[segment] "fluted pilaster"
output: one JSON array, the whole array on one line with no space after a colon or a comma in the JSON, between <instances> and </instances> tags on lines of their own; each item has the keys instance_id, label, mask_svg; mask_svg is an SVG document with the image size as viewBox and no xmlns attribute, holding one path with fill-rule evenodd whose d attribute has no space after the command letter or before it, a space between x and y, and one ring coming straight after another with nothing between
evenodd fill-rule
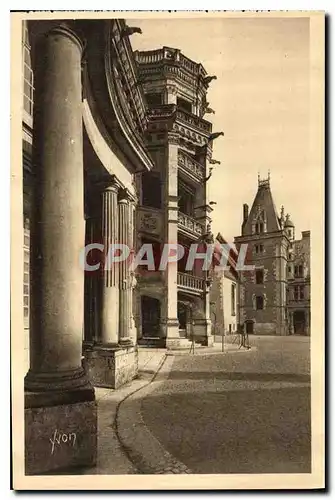
<instances>
[{"instance_id":1,"label":"fluted pilaster","mask_svg":"<svg viewBox=\"0 0 335 500\"><path fill-rule=\"evenodd\" d=\"M119 280L120 296L119 319L119 343L126 343L130 342L130 318L131 310L130 312L131 302L129 298L130 278L129 260L123 260L119 266ZM119 208L119 241L130 248L130 209L129 198L126 191L123 191L120 196L118 208Z\"/></svg>"},{"instance_id":2,"label":"fluted pilaster","mask_svg":"<svg viewBox=\"0 0 335 500\"><path fill-rule=\"evenodd\" d=\"M119 300L119 265L107 260L110 253L111 246L118 242L119 234L118 197L119 186L114 179L104 190L102 194L102 234L105 256L104 268L102 272L102 317L101 340L102 344L106 345L118 343Z\"/></svg>"}]
</instances>

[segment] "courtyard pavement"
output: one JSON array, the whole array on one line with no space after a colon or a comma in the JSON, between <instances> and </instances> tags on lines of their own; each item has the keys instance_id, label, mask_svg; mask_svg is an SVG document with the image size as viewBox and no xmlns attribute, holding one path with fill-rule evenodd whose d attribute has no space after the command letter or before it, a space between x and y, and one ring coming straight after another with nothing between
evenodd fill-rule
<instances>
[{"instance_id":1,"label":"courtyard pavement","mask_svg":"<svg viewBox=\"0 0 335 500\"><path fill-rule=\"evenodd\" d=\"M137 471L144 473L198 473L310 473L311 450L310 425L310 394L309 337L260 337L252 336L250 340L252 350L227 350L224 354L214 350L196 355L167 356L154 380L128 397L119 405L116 418L116 427L121 447Z\"/></svg>"}]
</instances>

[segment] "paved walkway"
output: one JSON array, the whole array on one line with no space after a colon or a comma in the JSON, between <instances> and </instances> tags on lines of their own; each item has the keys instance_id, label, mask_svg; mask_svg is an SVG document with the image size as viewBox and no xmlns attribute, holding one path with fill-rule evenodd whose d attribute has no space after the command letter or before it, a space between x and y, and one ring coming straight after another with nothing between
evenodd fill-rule
<instances>
[{"instance_id":1,"label":"paved walkway","mask_svg":"<svg viewBox=\"0 0 335 500\"><path fill-rule=\"evenodd\" d=\"M311 469L310 375L309 356L309 338L264 337L252 339L256 349L241 353L228 352L224 355L217 353L211 355L174 357L172 368L168 379L156 387L152 384L153 391L142 398L141 416L146 428L166 450L195 474L222 474L309 473ZM134 403L133 407L128 409L137 412L138 405Z\"/></svg>"},{"instance_id":2,"label":"paved walkway","mask_svg":"<svg viewBox=\"0 0 335 500\"><path fill-rule=\"evenodd\" d=\"M115 474L119 475L128 474L139 474L138 470L134 465L130 459L127 451L120 442L118 437L117 420L117 413L122 402L131 395L150 384L156 373L166 358L166 349L161 349L139 348L139 377L121 388L117 390L100 388L95 389L98 408L98 451L97 464L95 467L83 470L83 474Z\"/></svg>"},{"instance_id":3,"label":"paved walkway","mask_svg":"<svg viewBox=\"0 0 335 500\"><path fill-rule=\"evenodd\" d=\"M83 470L83 474L104 474L108 475L139 474L187 474L192 472L187 466L168 452L155 437L143 421L141 409L142 401L167 381L175 359L182 356L186 359L206 355L215 354L221 357L233 352L237 353L249 352L237 344L225 344L223 353L221 344L216 344L212 347L198 347L191 353L189 348L172 351L160 348L139 348L139 377L118 390L95 388L98 407L98 449L97 466Z\"/></svg>"}]
</instances>

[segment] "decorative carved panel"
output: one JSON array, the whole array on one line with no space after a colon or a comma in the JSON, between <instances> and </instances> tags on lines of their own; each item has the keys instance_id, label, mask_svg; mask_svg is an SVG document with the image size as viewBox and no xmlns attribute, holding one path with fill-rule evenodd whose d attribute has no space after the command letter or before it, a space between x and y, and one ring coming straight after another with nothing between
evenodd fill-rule
<instances>
[{"instance_id":1,"label":"decorative carved panel","mask_svg":"<svg viewBox=\"0 0 335 500\"><path fill-rule=\"evenodd\" d=\"M157 235L161 235L162 225L162 214L158 211L139 208L138 211L138 223L137 230L142 232L149 233Z\"/></svg>"}]
</instances>

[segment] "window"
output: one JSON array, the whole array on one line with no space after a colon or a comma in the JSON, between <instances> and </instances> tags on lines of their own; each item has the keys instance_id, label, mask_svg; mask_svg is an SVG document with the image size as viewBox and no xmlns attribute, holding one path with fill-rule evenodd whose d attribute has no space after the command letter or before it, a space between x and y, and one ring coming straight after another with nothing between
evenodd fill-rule
<instances>
[{"instance_id":1,"label":"window","mask_svg":"<svg viewBox=\"0 0 335 500\"><path fill-rule=\"evenodd\" d=\"M153 107L157 107L163 104L163 94L158 93L155 93L151 94L146 94L146 98L147 102L149 108Z\"/></svg>"},{"instance_id":2,"label":"window","mask_svg":"<svg viewBox=\"0 0 335 500\"><path fill-rule=\"evenodd\" d=\"M161 185L160 178L159 174L149 172L142 175L142 205L150 207L160 209L162 204L161 195Z\"/></svg>"},{"instance_id":3,"label":"window","mask_svg":"<svg viewBox=\"0 0 335 500\"><path fill-rule=\"evenodd\" d=\"M232 282L231 289L231 315L235 316L236 314L236 285L233 283Z\"/></svg>"},{"instance_id":4,"label":"window","mask_svg":"<svg viewBox=\"0 0 335 500\"><path fill-rule=\"evenodd\" d=\"M180 97L177 97L177 106L181 109L187 112L192 113L192 103Z\"/></svg>"},{"instance_id":5,"label":"window","mask_svg":"<svg viewBox=\"0 0 335 500\"><path fill-rule=\"evenodd\" d=\"M256 284L263 284L264 282L264 271L261 269L257 269L256 272Z\"/></svg>"},{"instance_id":6,"label":"window","mask_svg":"<svg viewBox=\"0 0 335 500\"><path fill-rule=\"evenodd\" d=\"M256 309L259 310L263 310L264 308L264 300L263 296L256 296Z\"/></svg>"},{"instance_id":7,"label":"window","mask_svg":"<svg viewBox=\"0 0 335 500\"><path fill-rule=\"evenodd\" d=\"M195 192L193 188L179 178L178 179L178 207L179 211L187 215L194 216L194 208Z\"/></svg>"},{"instance_id":8,"label":"window","mask_svg":"<svg viewBox=\"0 0 335 500\"><path fill-rule=\"evenodd\" d=\"M33 94L34 90L33 83L33 74L31 64L30 47L29 42L28 31L26 23L24 23L23 30L23 76L24 80L23 97L23 106L25 111L31 116L33 112Z\"/></svg>"},{"instance_id":9,"label":"window","mask_svg":"<svg viewBox=\"0 0 335 500\"><path fill-rule=\"evenodd\" d=\"M303 265L298 265L294 266L294 273L295 277L303 277Z\"/></svg>"},{"instance_id":10,"label":"window","mask_svg":"<svg viewBox=\"0 0 335 500\"><path fill-rule=\"evenodd\" d=\"M255 245L255 253L258 254L259 250L259 246L257 245Z\"/></svg>"},{"instance_id":11,"label":"window","mask_svg":"<svg viewBox=\"0 0 335 500\"><path fill-rule=\"evenodd\" d=\"M29 262L29 255L30 238L29 223L29 219L26 218L24 222L24 247L23 251L24 253L24 263L23 286L23 295L24 317L24 324L25 328L29 328L29 273L30 269Z\"/></svg>"},{"instance_id":12,"label":"window","mask_svg":"<svg viewBox=\"0 0 335 500\"><path fill-rule=\"evenodd\" d=\"M255 232L258 234L264 233L264 223L262 222L257 222L255 226Z\"/></svg>"},{"instance_id":13,"label":"window","mask_svg":"<svg viewBox=\"0 0 335 500\"><path fill-rule=\"evenodd\" d=\"M304 286L300 286L295 286L294 289L294 299L295 301L304 300Z\"/></svg>"}]
</instances>

